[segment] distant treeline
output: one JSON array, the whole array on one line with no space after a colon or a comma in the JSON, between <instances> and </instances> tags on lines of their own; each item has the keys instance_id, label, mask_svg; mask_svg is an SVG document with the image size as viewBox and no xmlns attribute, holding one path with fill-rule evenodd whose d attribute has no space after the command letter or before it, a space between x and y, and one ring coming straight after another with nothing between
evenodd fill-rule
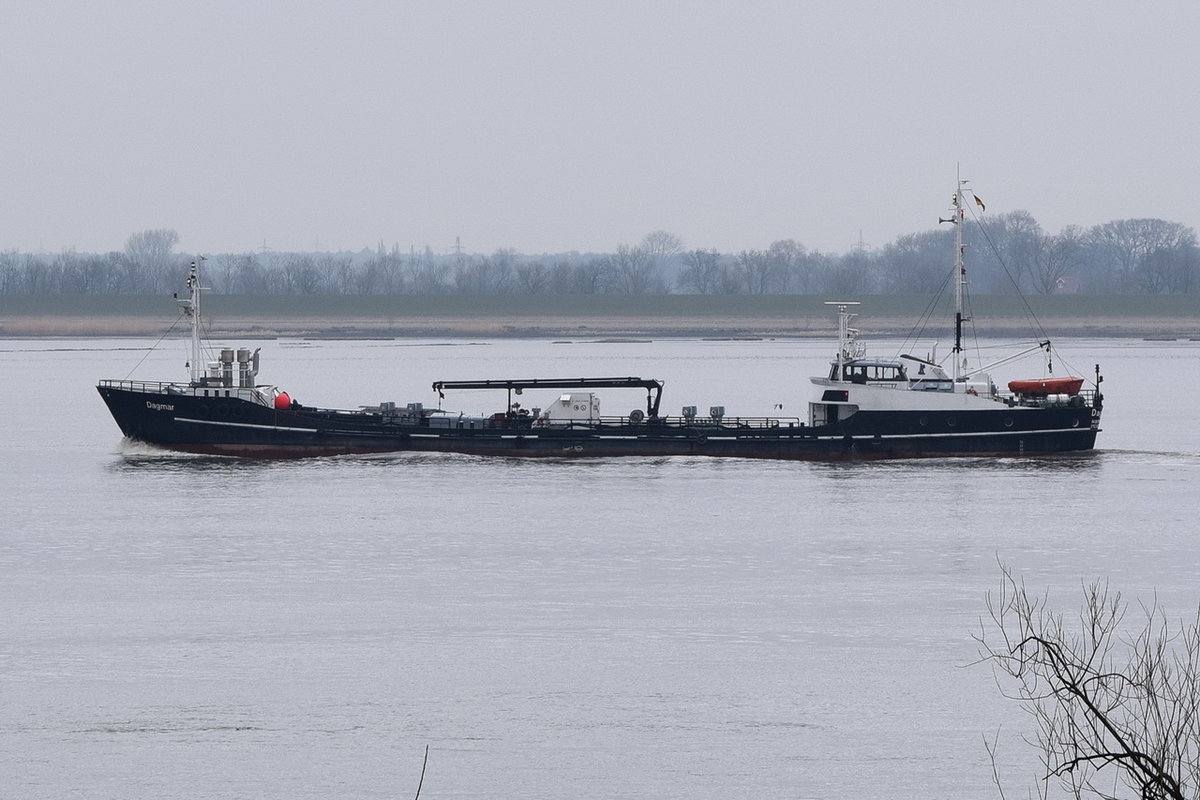
<instances>
[{"instance_id":1,"label":"distant treeline","mask_svg":"<svg viewBox=\"0 0 1200 800\"><path fill-rule=\"evenodd\" d=\"M687 249L679 238L663 230L650 233L637 245L618 245L612 253L529 255L505 248L486 255L461 253L441 254L382 246L351 253L263 252L207 255L203 283L216 293L263 295L343 294L350 295L644 295L669 293L723 295L814 294L833 296L937 293L947 285L953 272L953 229L947 227L903 236L879 249L855 248L843 254L822 253L790 239L773 242L766 248L724 254L714 249ZM1085 229L1071 225L1057 234L1046 234L1028 212L1018 211L965 223L966 260L971 291L983 294L1189 294L1200 284L1200 248L1191 227L1158 219L1123 219ZM168 228L132 234L121 252L36 254L11 251L0 252L0 295L109 294L152 294L179 291L190 257L177 253L178 234Z\"/></svg>"}]
</instances>

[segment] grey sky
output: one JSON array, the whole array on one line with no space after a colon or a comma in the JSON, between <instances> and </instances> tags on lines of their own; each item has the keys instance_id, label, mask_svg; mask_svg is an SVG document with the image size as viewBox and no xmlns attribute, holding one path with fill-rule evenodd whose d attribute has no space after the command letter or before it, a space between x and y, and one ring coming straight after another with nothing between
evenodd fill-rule
<instances>
[{"instance_id":1,"label":"grey sky","mask_svg":"<svg viewBox=\"0 0 1200 800\"><path fill-rule=\"evenodd\" d=\"M691 247L764 248L776 239L793 238L813 249L844 251L861 235L872 245L934 227L953 189L956 162L993 213L1028 209L1048 231L1144 215L1200 226L1195 173L1200 2L652 2L222 2L5 0L0 9L0 249L117 251L133 231L174 227L183 251L235 252L253 249L354 249L384 243L449 251L457 235L470 252L512 247L524 252L608 250L663 228Z\"/></svg>"}]
</instances>

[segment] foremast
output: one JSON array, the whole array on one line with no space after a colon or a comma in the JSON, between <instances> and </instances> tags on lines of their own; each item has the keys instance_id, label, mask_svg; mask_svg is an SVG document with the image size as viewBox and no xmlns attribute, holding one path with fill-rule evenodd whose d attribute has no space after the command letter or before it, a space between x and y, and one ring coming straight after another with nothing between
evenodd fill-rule
<instances>
[{"instance_id":1,"label":"foremast","mask_svg":"<svg viewBox=\"0 0 1200 800\"><path fill-rule=\"evenodd\" d=\"M176 301L190 319L191 325L191 347L189 363L191 385L196 386L201 384L205 376L205 367L202 354L201 319L201 302L202 290L198 265L197 261L203 262L205 257L201 256L198 260L192 260L186 284L190 296L186 299L181 299L176 296Z\"/></svg>"}]
</instances>

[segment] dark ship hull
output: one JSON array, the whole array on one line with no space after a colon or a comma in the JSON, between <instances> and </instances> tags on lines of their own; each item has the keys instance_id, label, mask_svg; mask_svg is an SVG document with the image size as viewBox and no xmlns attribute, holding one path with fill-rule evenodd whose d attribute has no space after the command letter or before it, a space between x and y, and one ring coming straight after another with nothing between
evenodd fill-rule
<instances>
[{"instance_id":1,"label":"dark ship hull","mask_svg":"<svg viewBox=\"0 0 1200 800\"><path fill-rule=\"evenodd\" d=\"M272 458L413 451L513 457L700 456L793 460L823 460L1055 454L1093 449L1098 428L1099 411L1081 395L1072 403L1039 407L1005 406L983 411L862 411L828 425L805 425L794 419L601 418L597 420L541 425L535 420L502 414L486 417L397 413L389 410L340 411L294 406L281 409L237 397L200 397L179 391L177 385L103 380L97 388L125 437L164 448L195 453Z\"/></svg>"}]
</instances>

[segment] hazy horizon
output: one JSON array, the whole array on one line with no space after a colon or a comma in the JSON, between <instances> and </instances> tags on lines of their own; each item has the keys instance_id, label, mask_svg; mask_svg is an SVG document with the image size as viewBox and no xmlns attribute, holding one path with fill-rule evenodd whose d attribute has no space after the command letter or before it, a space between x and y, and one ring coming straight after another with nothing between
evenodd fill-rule
<instances>
[{"instance_id":1,"label":"hazy horizon","mask_svg":"<svg viewBox=\"0 0 1200 800\"><path fill-rule=\"evenodd\" d=\"M875 245L935 227L954 188L956 164L994 214L1027 209L1048 232L1139 216L1200 225L1190 171L1182 167L1197 116L1187 103L1200 61L1190 40L1200 21L1200 6L1170 1L1149 12L1133 2L902 7L877 0L834 6L782 3L410 3L172 4L135 0L108 7L76 2L11 0L0 9L5 35L0 82L11 111L0 131L0 250L111 252L141 229L173 228L184 252L359 250L379 243L449 252L458 238L470 253L509 247L525 253L606 252L662 229L679 236L687 247L736 252L791 238L812 249L843 253L859 240Z\"/></svg>"}]
</instances>

